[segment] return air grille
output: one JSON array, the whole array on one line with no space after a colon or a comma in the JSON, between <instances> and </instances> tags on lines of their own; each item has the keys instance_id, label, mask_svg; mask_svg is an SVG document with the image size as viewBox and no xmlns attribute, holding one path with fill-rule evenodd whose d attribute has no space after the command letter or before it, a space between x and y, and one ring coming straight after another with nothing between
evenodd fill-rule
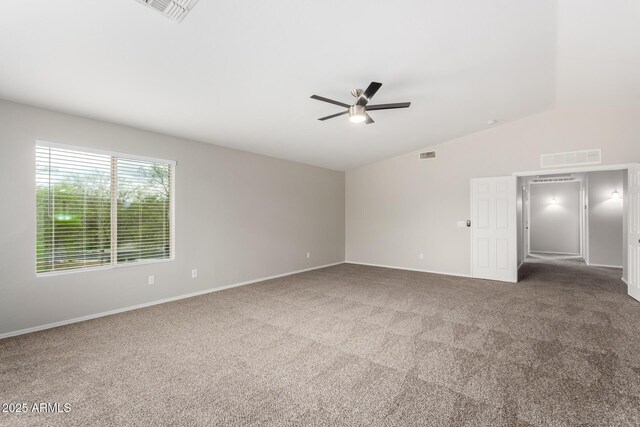
<instances>
[{"instance_id":1,"label":"return air grille","mask_svg":"<svg viewBox=\"0 0 640 427\"><path fill-rule=\"evenodd\" d=\"M181 22L190 10L194 7L198 0L136 0L139 2L161 13L174 21Z\"/></svg>"},{"instance_id":2,"label":"return air grille","mask_svg":"<svg viewBox=\"0 0 640 427\"><path fill-rule=\"evenodd\" d=\"M573 182L578 180L574 177L570 176L571 177L553 177L545 178L539 177L533 180L532 181L532 182L537 183L550 183L569 182Z\"/></svg>"},{"instance_id":3,"label":"return air grille","mask_svg":"<svg viewBox=\"0 0 640 427\"><path fill-rule=\"evenodd\" d=\"M599 164L602 163L601 153L601 149L593 149L591 150L546 154L541 155L541 168L549 168L560 167L575 166Z\"/></svg>"}]
</instances>

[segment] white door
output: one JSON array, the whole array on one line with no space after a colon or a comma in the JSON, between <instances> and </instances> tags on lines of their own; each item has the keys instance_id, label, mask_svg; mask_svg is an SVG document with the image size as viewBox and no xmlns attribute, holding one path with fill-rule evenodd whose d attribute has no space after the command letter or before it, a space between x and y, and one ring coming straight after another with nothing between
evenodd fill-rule
<instances>
[{"instance_id":1,"label":"white door","mask_svg":"<svg viewBox=\"0 0 640 427\"><path fill-rule=\"evenodd\" d=\"M628 209L628 271L627 275L628 293L630 296L640 301L640 166L635 165L629 168L628 173L628 178L627 199L629 204Z\"/></svg>"},{"instance_id":2,"label":"white door","mask_svg":"<svg viewBox=\"0 0 640 427\"><path fill-rule=\"evenodd\" d=\"M481 178L471 180L471 199L472 277L512 282L517 282L517 198L516 189L517 179L514 175L509 177Z\"/></svg>"}]
</instances>

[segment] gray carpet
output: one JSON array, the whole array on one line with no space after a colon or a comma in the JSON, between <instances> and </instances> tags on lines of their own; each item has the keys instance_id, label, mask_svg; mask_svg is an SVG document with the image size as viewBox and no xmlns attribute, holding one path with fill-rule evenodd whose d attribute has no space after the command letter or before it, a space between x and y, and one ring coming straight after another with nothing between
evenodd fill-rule
<instances>
[{"instance_id":1,"label":"gray carpet","mask_svg":"<svg viewBox=\"0 0 640 427\"><path fill-rule=\"evenodd\" d=\"M558 264L526 263L522 270L523 282L517 285L355 265L342 265L0 341L0 402L68 402L73 409L67 414L0 414L1 425L322 425L386 426L399 425L441 426L452 425L640 425L640 304L626 296L619 270L587 267L573 263Z\"/></svg>"}]
</instances>

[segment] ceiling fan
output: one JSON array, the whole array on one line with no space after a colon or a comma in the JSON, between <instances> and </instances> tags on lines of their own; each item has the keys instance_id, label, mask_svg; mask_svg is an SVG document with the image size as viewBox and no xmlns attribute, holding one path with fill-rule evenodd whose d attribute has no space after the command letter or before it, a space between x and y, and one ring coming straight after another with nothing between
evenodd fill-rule
<instances>
[{"instance_id":1,"label":"ceiling fan","mask_svg":"<svg viewBox=\"0 0 640 427\"><path fill-rule=\"evenodd\" d=\"M355 104L351 105L316 95L312 95L310 98L347 108L347 110L339 113L317 119L323 121L343 115L348 113L350 122L371 124L375 122L366 111L369 111L408 108L411 104L410 102L394 103L389 104L367 105L371 99L377 92L383 84L376 82L372 82L366 90L358 89L354 89L351 93L356 99Z\"/></svg>"}]
</instances>

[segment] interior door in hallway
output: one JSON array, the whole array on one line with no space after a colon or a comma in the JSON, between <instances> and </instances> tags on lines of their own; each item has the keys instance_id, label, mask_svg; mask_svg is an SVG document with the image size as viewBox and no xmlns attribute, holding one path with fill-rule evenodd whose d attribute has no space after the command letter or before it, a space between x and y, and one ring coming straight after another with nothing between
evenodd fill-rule
<instances>
[{"instance_id":1,"label":"interior door in hallway","mask_svg":"<svg viewBox=\"0 0 640 427\"><path fill-rule=\"evenodd\" d=\"M516 191L517 179L514 175L505 177L471 179L471 201L472 277L510 282L517 282L517 195Z\"/></svg>"}]
</instances>

